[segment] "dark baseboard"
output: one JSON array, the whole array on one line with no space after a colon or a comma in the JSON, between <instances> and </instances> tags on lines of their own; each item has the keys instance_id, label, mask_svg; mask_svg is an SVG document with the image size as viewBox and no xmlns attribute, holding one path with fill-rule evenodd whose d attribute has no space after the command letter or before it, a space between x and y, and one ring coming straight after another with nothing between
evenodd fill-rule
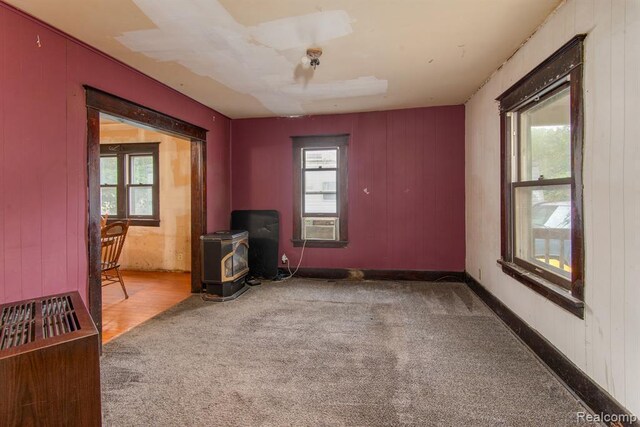
<instances>
[{"instance_id":1,"label":"dark baseboard","mask_svg":"<svg viewBox=\"0 0 640 427\"><path fill-rule=\"evenodd\" d=\"M581 399L597 414L614 415L626 415L632 417L630 412L620 404L581 370L554 346L505 305L470 275L466 273L466 281L468 285L496 314L559 378ZM631 422L610 423L610 425L640 427L640 422Z\"/></svg>"},{"instance_id":2,"label":"dark baseboard","mask_svg":"<svg viewBox=\"0 0 640 427\"><path fill-rule=\"evenodd\" d=\"M464 272L439 271L407 270L381 270L359 269L305 268L300 268L295 275L298 277L315 278L333 280L399 280L414 281L465 282L466 276ZM280 269L287 276L288 271Z\"/></svg>"}]
</instances>

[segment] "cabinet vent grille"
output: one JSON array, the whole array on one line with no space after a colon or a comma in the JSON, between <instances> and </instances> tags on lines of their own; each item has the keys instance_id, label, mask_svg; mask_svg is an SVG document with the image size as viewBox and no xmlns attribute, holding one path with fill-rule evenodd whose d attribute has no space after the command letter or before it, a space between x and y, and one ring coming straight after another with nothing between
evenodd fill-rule
<instances>
[{"instance_id":1,"label":"cabinet vent grille","mask_svg":"<svg viewBox=\"0 0 640 427\"><path fill-rule=\"evenodd\" d=\"M35 338L35 301L24 302L13 305L5 306L0 315L0 350L8 349L32 342Z\"/></svg>"},{"instance_id":2,"label":"cabinet vent grille","mask_svg":"<svg viewBox=\"0 0 640 427\"><path fill-rule=\"evenodd\" d=\"M79 330L80 326L71 300L69 296L59 296L42 300L43 337L47 338L65 334Z\"/></svg>"}]
</instances>

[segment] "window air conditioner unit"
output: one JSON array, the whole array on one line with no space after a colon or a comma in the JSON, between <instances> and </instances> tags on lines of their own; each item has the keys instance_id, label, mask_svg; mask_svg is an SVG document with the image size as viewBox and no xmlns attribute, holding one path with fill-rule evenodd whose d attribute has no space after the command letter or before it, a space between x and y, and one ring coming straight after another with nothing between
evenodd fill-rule
<instances>
[{"instance_id":1,"label":"window air conditioner unit","mask_svg":"<svg viewBox=\"0 0 640 427\"><path fill-rule=\"evenodd\" d=\"M338 240L338 218L317 217L319 218L304 217L303 234L303 240Z\"/></svg>"}]
</instances>

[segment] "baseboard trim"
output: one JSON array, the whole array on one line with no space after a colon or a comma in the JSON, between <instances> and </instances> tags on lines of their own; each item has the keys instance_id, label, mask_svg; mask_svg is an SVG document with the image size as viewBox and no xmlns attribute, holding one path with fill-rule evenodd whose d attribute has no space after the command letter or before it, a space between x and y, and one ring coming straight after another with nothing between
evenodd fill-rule
<instances>
[{"instance_id":1,"label":"baseboard trim","mask_svg":"<svg viewBox=\"0 0 640 427\"><path fill-rule=\"evenodd\" d=\"M382 270L360 269L319 268L318 268L300 268L296 273L296 277L315 278L333 280L394 280L444 282L465 282L466 276L464 272L441 271L411 270ZM288 271L281 269L286 276Z\"/></svg>"},{"instance_id":2,"label":"baseboard trim","mask_svg":"<svg viewBox=\"0 0 640 427\"><path fill-rule=\"evenodd\" d=\"M509 328L587 405L597 414L612 415L625 415L632 419L633 415L610 395L590 378L554 346L491 293L474 278L466 273L466 283L479 298L484 301ZM640 421L632 422L609 423L608 425L617 426L623 426L640 427Z\"/></svg>"}]
</instances>

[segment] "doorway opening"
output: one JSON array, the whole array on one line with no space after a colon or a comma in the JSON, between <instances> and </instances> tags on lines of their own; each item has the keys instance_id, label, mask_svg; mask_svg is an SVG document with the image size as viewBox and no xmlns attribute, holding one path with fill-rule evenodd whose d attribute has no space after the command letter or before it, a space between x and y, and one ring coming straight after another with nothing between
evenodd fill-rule
<instances>
[{"instance_id":1,"label":"doorway opening","mask_svg":"<svg viewBox=\"0 0 640 427\"><path fill-rule=\"evenodd\" d=\"M88 208L89 272L88 295L90 313L104 341L131 328L185 298L191 292L201 292L199 237L206 231L205 160L206 130L175 118L90 87L85 87L87 99L88 147ZM119 261L124 287L114 284L102 288L101 236L102 223L106 222L105 228L120 221L129 224ZM103 313L111 324L105 325ZM125 298L125 289L132 298ZM137 319L129 318L132 312Z\"/></svg>"},{"instance_id":2,"label":"doorway opening","mask_svg":"<svg viewBox=\"0 0 640 427\"><path fill-rule=\"evenodd\" d=\"M104 286L108 281L102 280L102 342L105 343L187 298L191 294L190 277L191 268L190 197L190 140L141 127L127 120L100 113L100 178L101 212L105 227L121 221L129 224L117 261L122 285L116 280L111 281L113 286Z\"/></svg>"}]
</instances>

